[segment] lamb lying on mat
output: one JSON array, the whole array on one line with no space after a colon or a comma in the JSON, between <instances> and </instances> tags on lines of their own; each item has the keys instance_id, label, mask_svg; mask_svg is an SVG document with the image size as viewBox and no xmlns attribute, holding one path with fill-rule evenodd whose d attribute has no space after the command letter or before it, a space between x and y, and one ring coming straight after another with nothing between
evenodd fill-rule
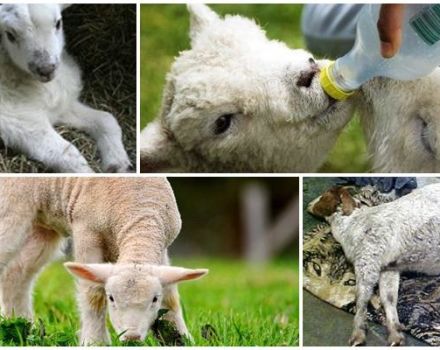
<instances>
[{"instance_id":1,"label":"lamb lying on mat","mask_svg":"<svg viewBox=\"0 0 440 350\"><path fill-rule=\"evenodd\" d=\"M346 188L334 187L310 203L308 210L316 216L323 217L330 223L333 236L341 244L347 259L353 263L356 276L356 311L353 334L350 340L350 345L359 345L365 342L366 314L368 302L372 296L375 285L379 283L380 298L385 311L389 336L388 340L391 345L402 345L404 340L396 309L399 285L400 272L410 271L433 275L440 274L440 184L433 184L416 190L411 193L392 202L372 207L362 206L354 199Z\"/></svg>"}]
</instances>

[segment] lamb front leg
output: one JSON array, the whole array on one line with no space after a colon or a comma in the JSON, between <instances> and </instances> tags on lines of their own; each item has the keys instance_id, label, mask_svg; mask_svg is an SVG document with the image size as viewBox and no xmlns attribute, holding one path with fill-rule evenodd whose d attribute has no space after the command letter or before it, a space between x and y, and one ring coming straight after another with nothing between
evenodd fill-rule
<instances>
[{"instance_id":1,"label":"lamb front leg","mask_svg":"<svg viewBox=\"0 0 440 350\"><path fill-rule=\"evenodd\" d=\"M72 106L70 111L67 115L63 116L63 121L67 124L86 132L95 139L102 159L102 167L105 172L127 172L130 166L130 161L122 143L122 131L116 119L112 114L94 109L76 101Z\"/></svg>"},{"instance_id":2,"label":"lamb front leg","mask_svg":"<svg viewBox=\"0 0 440 350\"><path fill-rule=\"evenodd\" d=\"M63 139L53 128L48 122L36 123L35 120L28 120L20 121L12 119L0 125L3 129L1 134L6 144L22 151L32 158L55 170L63 172L82 173L93 173L86 160L74 145Z\"/></svg>"},{"instance_id":3,"label":"lamb front leg","mask_svg":"<svg viewBox=\"0 0 440 350\"><path fill-rule=\"evenodd\" d=\"M367 327L366 322L366 317L367 307L373 293L374 287L378 281L379 277L379 269L375 269L370 262L366 263L364 262L359 264L355 264L356 282L356 313L354 319L354 328L349 343L351 346L356 346L364 344L366 339L366 331Z\"/></svg>"},{"instance_id":4,"label":"lamb front leg","mask_svg":"<svg viewBox=\"0 0 440 350\"><path fill-rule=\"evenodd\" d=\"M403 328L398 319L397 306L399 283L400 274L396 271L385 271L380 274L379 287L381 302L386 314L386 323L389 334L388 341L389 345L394 346L399 346L404 344L404 335L400 332Z\"/></svg>"},{"instance_id":5,"label":"lamb front leg","mask_svg":"<svg viewBox=\"0 0 440 350\"><path fill-rule=\"evenodd\" d=\"M163 294L163 305L168 311L164 318L169 321L175 324L176 328L179 333L187 338L192 342L193 339L187 328L184 320L183 315L182 309L180 303L180 299L177 287L177 285L173 284L164 288Z\"/></svg>"},{"instance_id":6,"label":"lamb front leg","mask_svg":"<svg viewBox=\"0 0 440 350\"><path fill-rule=\"evenodd\" d=\"M78 298L77 296L80 311L81 319L80 344L82 346L111 345L110 336L106 327L106 297L104 287L85 281L78 281Z\"/></svg>"},{"instance_id":7,"label":"lamb front leg","mask_svg":"<svg viewBox=\"0 0 440 350\"><path fill-rule=\"evenodd\" d=\"M78 281L77 290L77 297L81 320L80 341L80 346L105 345L111 345L110 336L106 327L106 307L107 307L105 290L103 286L82 279ZM76 225L73 230L75 261L82 263L102 263L104 260L99 238L96 234L87 227L80 225Z\"/></svg>"}]
</instances>

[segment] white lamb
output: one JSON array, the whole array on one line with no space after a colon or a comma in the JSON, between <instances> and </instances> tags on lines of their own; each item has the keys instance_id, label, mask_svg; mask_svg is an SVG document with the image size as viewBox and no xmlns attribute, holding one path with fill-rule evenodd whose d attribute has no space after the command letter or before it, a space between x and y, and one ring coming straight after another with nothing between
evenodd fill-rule
<instances>
[{"instance_id":1,"label":"white lamb","mask_svg":"<svg viewBox=\"0 0 440 350\"><path fill-rule=\"evenodd\" d=\"M62 138L54 129L52 125L61 124L71 126L89 133L96 141L101 155L103 171L126 172L130 164L128 157L123 147L121 130L115 118L109 113L93 109L80 102L79 98L82 88L80 69L71 57L64 51L64 38L61 11L68 5L62 4L2 4L0 8L0 136L6 145L18 149L56 171L67 172L93 172L82 155L73 145Z\"/></svg>"},{"instance_id":2,"label":"white lamb","mask_svg":"<svg viewBox=\"0 0 440 350\"><path fill-rule=\"evenodd\" d=\"M191 3L188 7L191 17L191 50L185 51L176 59L168 76L163 98L162 109L158 118L144 129L141 138L141 162L143 171L156 171L169 168L189 171L228 172L311 172L319 168L340 132L352 115L351 102L341 103L332 100L321 90L317 72L327 61L315 61L310 53L303 50L293 50L280 42L268 39L262 29L252 20L238 16L227 16L223 19L205 5Z\"/></svg>"},{"instance_id":3,"label":"white lamb","mask_svg":"<svg viewBox=\"0 0 440 350\"><path fill-rule=\"evenodd\" d=\"M309 204L308 209L314 215L325 218L330 224L333 236L341 245L348 260L353 263L356 276L356 312L353 331L350 341L350 345L359 345L364 343L366 338L366 319L367 305L373 293L374 287L379 284L380 299L386 315L386 322L389 334L388 341L390 345L401 345L405 342L397 311L397 304L400 272L410 271L433 275L440 275L440 184L432 184L415 190L411 193L394 201L373 207L363 206L353 198L345 188L333 187Z\"/></svg>"},{"instance_id":4,"label":"white lamb","mask_svg":"<svg viewBox=\"0 0 440 350\"><path fill-rule=\"evenodd\" d=\"M436 97L440 88L440 69L429 77L412 82L398 82L388 79L376 79L364 85L355 98L342 102L331 101L319 86L319 70L327 61L315 61L310 54L302 50L293 50L279 42L268 39L256 23L240 16L226 16L223 20L205 5L193 4L188 6L191 17L191 49L182 53L175 61L168 75L160 115L143 130L141 138L141 165L143 171L174 170L220 172L312 172L319 169L344 126L353 114L353 108L357 107L361 115L374 170L380 172L435 172L440 170L440 99Z\"/></svg>"},{"instance_id":5,"label":"white lamb","mask_svg":"<svg viewBox=\"0 0 440 350\"><path fill-rule=\"evenodd\" d=\"M175 324L180 334L190 337L183 318L176 282L199 278L208 272L204 269L194 270L170 266L166 250L180 232L181 220L171 187L165 178L84 178L0 178L0 274L0 308L3 316L21 316L29 319L33 318L31 293L33 281L38 272L51 258L64 237L70 235L73 239L75 263L65 263L69 271L78 277L78 300L81 318L80 345L109 344L110 340L106 326L106 310L108 305L110 319L121 340L143 340L156 318L161 307L169 310L165 317Z\"/></svg>"}]
</instances>

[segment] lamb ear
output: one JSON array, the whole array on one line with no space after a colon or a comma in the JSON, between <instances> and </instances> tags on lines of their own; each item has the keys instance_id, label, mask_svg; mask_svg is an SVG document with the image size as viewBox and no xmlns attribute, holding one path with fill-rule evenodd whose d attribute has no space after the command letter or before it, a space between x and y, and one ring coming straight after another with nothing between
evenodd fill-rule
<instances>
[{"instance_id":1,"label":"lamb ear","mask_svg":"<svg viewBox=\"0 0 440 350\"><path fill-rule=\"evenodd\" d=\"M339 195L341 200L342 206L342 210L344 215L351 215L351 214L356 207L356 202L351 195L347 188L343 187L339 189Z\"/></svg>"},{"instance_id":2,"label":"lamb ear","mask_svg":"<svg viewBox=\"0 0 440 350\"><path fill-rule=\"evenodd\" d=\"M63 264L67 270L73 275L82 279L101 284L105 283L108 278L112 275L113 269L113 264L85 264L70 262Z\"/></svg>"},{"instance_id":3,"label":"lamb ear","mask_svg":"<svg viewBox=\"0 0 440 350\"><path fill-rule=\"evenodd\" d=\"M155 266L154 269L154 274L158 277L162 284L162 285L166 285L190 280L199 279L205 275L210 271L207 269L189 269L180 267L164 266Z\"/></svg>"},{"instance_id":4,"label":"lamb ear","mask_svg":"<svg viewBox=\"0 0 440 350\"><path fill-rule=\"evenodd\" d=\"M166 78L166 83L163 92L159 117L161 119L165 119L171 112L173 105L175 94L175 83L172 75L168 74Z\"/></svg>"},{"instance_id":5,"label":"lamb ear","mask_svg":"<svg viewBox=\"0 0 440 350\"><path fill-rule=\"evenodd\" d=\"M203 31L205 27L214 21L219 19L219 16L212 10L207 6L203 4L197 3L192 3L187 5L188 10L190 14L190 37L193 43L199 33Z\"/></svg>"},{"instance_id":6,"label":"lamb ear","mask_svg":"<svg viewBox=\"0 0 440 350\"><path fill-rule=\"evenodd\" d=\"M73 5L71 4L59 4L61 11L63 11L69 7Z\"/></svg>"}]
</instances>

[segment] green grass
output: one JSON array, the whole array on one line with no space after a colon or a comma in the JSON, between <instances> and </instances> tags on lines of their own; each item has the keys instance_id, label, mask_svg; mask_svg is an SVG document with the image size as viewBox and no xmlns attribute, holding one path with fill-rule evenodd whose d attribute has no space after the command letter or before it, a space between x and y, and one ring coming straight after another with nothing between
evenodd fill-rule
<instances>
[{"instance_id":1,"label":"green grass","mask_svg":"<svg viewBox=\"0 0 440 350\"><path fill-rule=\"evenodd\" d=\"M189 17L184 4L147 5L143 4L141 10L141 129L158 114L161 102L162 89L165 81L165 77L175 57L182 51L190 48L188 36ZM253 18L266 30L269 38L281 40L293 48L305 47L300 29L300 19L302 4L223 4L210 6L222 15L229 13L238 14ZM358 119L354 118L341 135L337 143L331 151L328 160L320 171L326 172L365 172L369 167L366 155L366 149Z\"/></svg>"},{"instance_id":2,"label":"green grass","mask_svg":"<svg viewBox=\"0 0 440 350\"><path fill-rule=\"evenodd\" d=\"M299 314L298 267L292 262L285 260L272 263L264 268L250 268L241 262L209 259L175 260L175 264L190 267L206 267L210 269L209 275L199 281L189 282L180 285L180 291L183 303L187 325L194 338L194 345L200 346L221 345L229 346L278 345L298 345L298 322ZM6 320L0 321L0 345L15 345L68 346L77 345L76 332L79 328L79 321L75 303L74 280L64 269L60 263L54 263L43 272L36 285L34 297L34 307L37 321L30 332L23 320L18 319L12 322ZM158 341L150 335L143 345L159 345ZM203 338L201 329L209 327L212 331L210 337ZM112 332L113 345L121 345L116 334Z\"/></svg>"}]
</instances>

